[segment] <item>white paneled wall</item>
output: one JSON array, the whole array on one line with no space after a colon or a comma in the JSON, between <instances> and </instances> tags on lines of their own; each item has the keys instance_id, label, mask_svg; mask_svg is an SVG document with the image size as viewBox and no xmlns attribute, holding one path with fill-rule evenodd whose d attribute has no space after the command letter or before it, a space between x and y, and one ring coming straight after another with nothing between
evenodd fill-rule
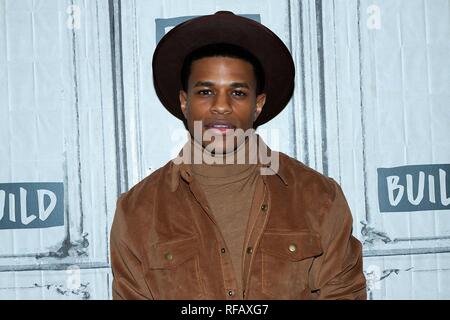
<instances>
[{"instance_id":1,"label":"white paneled wall","mask_svg":"<svg viewBox=\"0 0 450 320\"><path fill-rule=\"evenodd\" d=\"M108 232L117 196L115 125L113 97L109 12L107 1L23 0L0 0L0 62L1 84L0 125L1 155L0 184L57 182L64 184L64 225L48 228L29 228L23 224L22 229L0 229L0 298L90 298L107 299L111 296L108 289L109 265ZM71 282L77 276L81 287L75 290ZM32 199L29 194L27 199L20 198L27 206ZM5 215L2 224L10 215Z\"/></svg>"}]
</instances>

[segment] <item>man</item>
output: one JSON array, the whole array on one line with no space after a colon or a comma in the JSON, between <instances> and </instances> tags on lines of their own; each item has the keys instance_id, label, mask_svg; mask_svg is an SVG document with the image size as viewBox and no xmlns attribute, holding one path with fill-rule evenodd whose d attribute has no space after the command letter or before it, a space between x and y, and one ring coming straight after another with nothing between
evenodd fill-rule
<instances>
[{"instance_id":1,"label":"man","mask_svg":"<svg viewBox=\"0 0 450 320\"><path fill-rule=\"evenodd\" d=\"M294 84L294 65L289 51L275 34L261 24L226 11L193 19L172 28L159 43L153 56L153 74L155 90L164 106L184 123L189 132L189 139L177 157L124 193L119 199L111 233L113 299L366 299L365 280L362 268L362 252L360 242L352 236L352 216L340 186L334 181L284 154L270 150L253 130L275 117L285 107L292 95Z\"/></svg>"}]
</instances>

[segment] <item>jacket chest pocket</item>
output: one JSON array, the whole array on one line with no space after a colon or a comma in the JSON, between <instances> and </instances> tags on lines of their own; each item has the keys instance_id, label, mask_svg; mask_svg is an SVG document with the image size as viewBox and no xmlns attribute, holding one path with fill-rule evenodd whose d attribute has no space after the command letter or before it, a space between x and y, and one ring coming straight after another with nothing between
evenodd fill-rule
<instances>
[{"instance_id":1,"label":"jacket chest pocket","mask_svg":"<svg viewBox=\"0 0 450 320\"><path fill-rule=\"evenodd\" d=\"M159 299L201 299L204 295L204 289L201 280L199 262L199 239L195 236L187 238L177 239L165 242L158 243L150 247L148 266L146 277L153 294Z\"/></svg>"},{"instance_id":2,"label":"jacket chest pocket","mask_svg":"<svg viewBox=\"0 0 450 320\"><path fill-rule=\"evenodd\" d=\"M308 274L314 258L322 254L323 252L320 241L320 237L317 233L313 233L309 231L298 231L294 232L268 232L264 234L261 241L262 262L262 291L276 299L299 299L308 288Z\"/></svg>"}]
</instances>

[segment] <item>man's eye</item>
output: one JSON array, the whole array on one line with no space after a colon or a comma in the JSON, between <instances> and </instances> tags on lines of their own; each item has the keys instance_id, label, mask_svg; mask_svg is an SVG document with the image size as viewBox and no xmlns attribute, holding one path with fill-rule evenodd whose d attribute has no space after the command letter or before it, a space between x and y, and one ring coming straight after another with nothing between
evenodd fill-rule
<instances>
[{"instance_id":1,"label":"man's eye","mask_svg":"<svg viewBox=\"0 0 450 320\"><path fill-rule=\"evenodd\" d=\"M233 95L240 96L246 96L246 93L242 91L238 90L234 90L232 93Z\"/></svg>"},{"instance_id":2,"label":"man's eye","mask_svg":"<svg viewBox=\"0 0 450 320\"><path fill-rule=\"evenodd\" d=\"M212 94L212 91L207 89L203 90L199 90L197 93L201 95L208 95Z\"/></svg>"}]
</instances>

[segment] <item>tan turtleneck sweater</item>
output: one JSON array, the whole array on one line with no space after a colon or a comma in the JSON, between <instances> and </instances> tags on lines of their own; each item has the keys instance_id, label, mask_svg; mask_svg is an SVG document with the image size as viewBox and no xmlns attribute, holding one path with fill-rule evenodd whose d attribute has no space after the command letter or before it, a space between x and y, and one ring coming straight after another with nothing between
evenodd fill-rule
<instances>
[{"instance_id":1,"label":"tan turtleneck sweater","mask_svg":"<svg viewBox=\"0 0 450 320\"><path fill-rule=\"evenodd\" d=\"M243 283L242 257L244 253L244 240L257 180L260 175L256 164L249 163L248 159L248 139L234 151L234 155L244 147L247 160L245 164L192 164L191 166L194 178L199 184L204 192L212 212L222 234L230 254L236 276L238 286L237 291L242 297ZM202 147L195 141L194 148ZM212 156L209 152L208 156Z\"/></svg>"}]
</instances>

